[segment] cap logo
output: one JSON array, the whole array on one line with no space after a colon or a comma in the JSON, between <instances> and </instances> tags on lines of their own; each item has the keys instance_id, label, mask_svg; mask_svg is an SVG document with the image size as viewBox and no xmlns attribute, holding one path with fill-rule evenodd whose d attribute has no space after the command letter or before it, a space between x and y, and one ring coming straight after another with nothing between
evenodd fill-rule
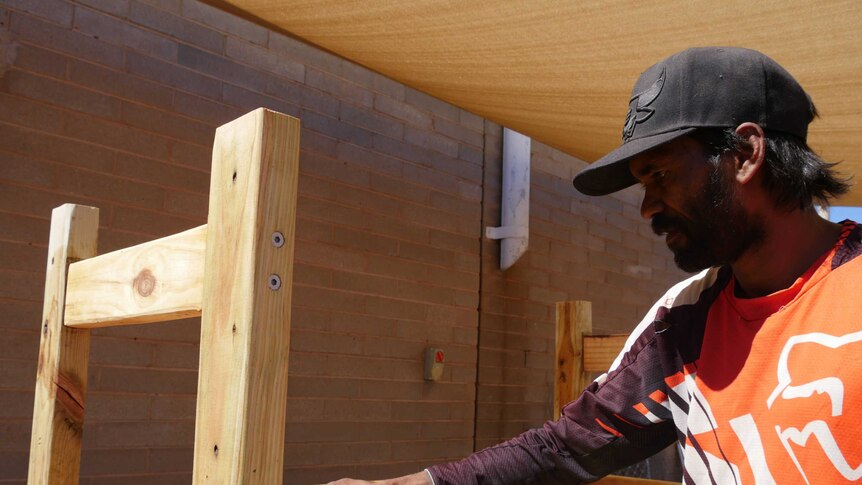
<instances>
[{"instance_id":1,"label":"cap logo","mask_svg":"<svg viewBox=\"0 0 862 485\"><path fill-rule=\"evenodd\" d=\"M633 136L636 125L645 121L651 117L656 110L649 107L655 100L661 92L665 82L666 72L666 67L664 67L659 77L650 87L643 91L632 96L630 100L630 105L625 122L622 137L624 142L629 141Z\"/></svg>"}]
</instances>

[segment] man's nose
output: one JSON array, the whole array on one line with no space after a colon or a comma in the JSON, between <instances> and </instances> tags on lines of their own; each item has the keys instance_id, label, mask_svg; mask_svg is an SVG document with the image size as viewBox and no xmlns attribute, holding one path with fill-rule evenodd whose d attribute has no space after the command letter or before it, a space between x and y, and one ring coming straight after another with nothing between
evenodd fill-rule
<instances>
[{"instance_id":1,"label":"man's nose","mask_svg":"<svg viewBox=\"0 0 862 485\"><path fill-rule=\"evenodd\" d=\"M657 214L661 212L664 208L661 198L656 194L655 190L648 188L644 188L644 194L640 210L642 217L648 220L652 219Z\"/></svg>"}]
</instances>

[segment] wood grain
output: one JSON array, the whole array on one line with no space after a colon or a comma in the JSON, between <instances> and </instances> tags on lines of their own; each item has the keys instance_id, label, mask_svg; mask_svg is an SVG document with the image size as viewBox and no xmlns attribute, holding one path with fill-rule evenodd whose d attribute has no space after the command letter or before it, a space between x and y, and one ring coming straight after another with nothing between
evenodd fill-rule
<instances>
[{"instance_id":1,"label":"wood grain","mask_svg":"<svg viewBox=\"0 0 862 485\"><path fill-rule=\"evenodd\" d=\"M259 109L217 129L214 146L206 247L193 483L248 483L282 484L293 259L293 251L300 125L297 119L263 109ZM277 248L271 240L274 232L283 234L283 245ZM270 289L273 274L281 280L277 289Z\"/></svg>"},{"instance_id":2,"label":"wood grain","mask_svg":"<svg viewBox=\"0 0 862 485\"><path fill-rule=\"evenodd\" d=\"M74 263L69 267L65 312L65 325L82 328L89 328L157 322L191 317L200 315L203 290L204 262L207 229L206 225L153 241L109 253Z\"/></svg>"},{"instance_id":3,"label":"wood grain","mask_svg":"<svg viewBox=\"0 0 862 485\"><path fill-rule=\"evenodd\" d=\"M70 328L63 325L67 266L73 261L94 256L97 251L99 212L96 208L67 204L53 210L51 222L39 354L38 358L28 477L28 485L40 485L77 484L80 470L80 462L87 381L87 369L90 339L90 330Z\"/></svg>"},{"instance_id":4,"label":"wood grain","mask_svg":"<svg viewBox=\"0 0 862 485\"><path fill-rule=\"evenodd\" d=\"M583 343L583 369L585 373L605 372L609 369L613 362L619 354L630 335L624 334L616 334L614 335L590 335L584 336Z\"/></svg>"},{"instance_id":5,"label":"wood grain","mask_svg":"<svg viewBox=\"0 0 862 485\"><path fill-rule=\"evenodd\" d=\"M591 301L567 301L556 303L556 358L553 419L559 418L563 406L575 399L585 387L588 379L583 372L583 334L591 331Z\"/></svg>"}]
</instances>

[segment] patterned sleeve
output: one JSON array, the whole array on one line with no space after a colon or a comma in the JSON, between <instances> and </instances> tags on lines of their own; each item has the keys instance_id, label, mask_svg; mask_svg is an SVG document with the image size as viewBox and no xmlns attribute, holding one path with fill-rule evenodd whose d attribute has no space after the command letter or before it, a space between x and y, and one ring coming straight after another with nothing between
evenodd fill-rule
<instances>
[{"instance_id":1,"label":"patterned sleeve","mask_svg":"<svg viewBox=\"0 0 862 485\"><path fill-rule=\"evenodd\" d=\"M634 331L610 370L590 385L580 397L563 408L560 419L547 422L540 428L529 430L510 440L480 451L460 461L433 466L428 469L436 485L560 483L584 483L592 481L657 453L678 439L668 400L666 376L672 375L681 363L674 344L670 345L666 334L668 327L662 317L678 302L686 305L714 280L713 275L705 279L705 273L677 285L660 299Z\"/></svg>"}]
</instances>

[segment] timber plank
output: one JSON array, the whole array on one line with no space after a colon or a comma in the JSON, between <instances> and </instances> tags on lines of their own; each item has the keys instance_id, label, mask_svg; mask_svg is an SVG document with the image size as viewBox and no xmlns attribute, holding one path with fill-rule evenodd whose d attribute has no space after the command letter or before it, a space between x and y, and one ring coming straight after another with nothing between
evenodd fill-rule
<instances>
[{"instance_id":1,"label":"timber plank","mask_svg":"<svg viewBox=\"0 0 862 485\"><path fill-rule=\"evenodd\" d=\"M591 331L592 327L591 314L591 301L565 301L556 303L556 358L553 419L559 418L563 406L577 398L589 382L583 371L583 334Z\"/></svg>"},{"instance_id":2,"label":"timber plank","mask_svg":"<svg viewBox=\"0 0 862 485\"><path fill-rule=\"evenodd\" d=\"M193 483L251 483L282 484L293 259L294 227L300 126L296 119L261 108L217 129L214 146L206 247ZM280 247L272 242L274 232L282 234ZM277 275L281 284L275 285L271 275Z\"/></svg>"},{"instance_id":3,"label":"timber plank","mask_svg":"<svg viewBox=\"0 0 862 485\"><path fill-rule=\"evenodd\" d=\"M82 328L90 328L158 322L200 316L203 291L204 261L207 227L203 225L177 234L74 263L69 268L65 313L65 325Z\"/></svg>"},{"instance_id":4,"label":"timber plank","mask_svg":"<svg viewBox=\"0 0 862 485\"><path fill-rule=\"evenodd\" d=\"M28 485L78 484L86 391L90 336L89 330L70 328L63 325L63 309L65 305L67 267L73 261L94 256L97 251L99 212L96 208L67 204L52 210L39 354L38 358L28 477Z\"/></svg>"}]
</instances>

